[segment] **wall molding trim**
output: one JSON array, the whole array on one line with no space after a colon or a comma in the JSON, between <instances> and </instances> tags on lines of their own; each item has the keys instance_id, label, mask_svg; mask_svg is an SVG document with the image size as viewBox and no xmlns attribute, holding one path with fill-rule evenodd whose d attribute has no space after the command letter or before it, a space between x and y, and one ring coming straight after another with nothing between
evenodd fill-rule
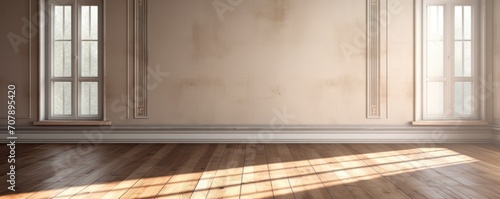
<instances>
[{"instance_id":1,"label":"wall molding trim","mask_svg":"<svg viewBox=\"0 0 500 199\"><path fill-rule=\"evenodd\" d=\"M367 83L367 119L379 119L384 117L387 106L386 100L387 86L387 41L388 25L387 27L388 17L387 0L367 0L366 38L367 56L367 77L366 75Z\"/></svg>"},{"instance_id":2,"label":"wall molding trim","mask_svg":"<svg viewBox=\"0 0 500 199\"><path fill-rule=\"evenodd\" d=\"M287 126L274 128L267 126L113 126L87 127L83 131L81 127L17 126L18 143L419 143L423 144L442 143L492 143L492 130L489 126L481 127L447 127L443 126L427 127L401 126Z\"/></svg>"},{"instance_id":3,"label":"wall molding trim","mask_svg":"<svg viewBox=\"0 0 500 199\"><path fill-rule=\"evenodd\" d=\"M147 5L147 0L134 0L133 13L134 22L133 23L133 30L134 46L133 44L134 58L134 118L142 118L140 119L148 118L148 100L147 77L148 58L147 47Z\"/></svg>"}]
</instances>

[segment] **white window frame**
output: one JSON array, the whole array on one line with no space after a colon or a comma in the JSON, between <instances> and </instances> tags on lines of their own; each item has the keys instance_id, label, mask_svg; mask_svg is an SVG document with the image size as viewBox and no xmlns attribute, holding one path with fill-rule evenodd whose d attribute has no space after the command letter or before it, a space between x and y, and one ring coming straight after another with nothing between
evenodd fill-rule
<instances>
[{"instance_id":1,"label":"white window frame","mask_svg":"<svg viewBox=\"0 0 500 199\"><path fill-rule=\"evenodd\" d=\"M487 32L485 26L486 18L486 6L490 0L417 0L415 3L415 88L415 118L413 122L414 125L455 125L459 124L464 125L486 125L487 121L486 100L484 91L487 86L485 77L487 68L485 52L486 46L486 36ZM472 12L473 20L472 36L473 44L473 63L474 67L473 82L473 115L469 117L461 116L455 116L453 113L453 98L448 94L452 93L451 86L447 86L445 100L445 115L436 117L426 115L425 108L426 110L426 83L429 79L425 77L425 45L426 41L425 34L426 31L425 26L425 17L427 5L438 5L448 4L449 9L454 13L454 5L466 5L473 4ZM454 19L446 19L454 14L445 14L445 55L445 59L449 59L454 60L454 46L450 41L454 42L452 31ZM459 79L455 77L451 72L453 68L450 61L446 61L444 70L446 79L445 83L452 83ZM449 21L453 24L446 25ZM447 49L452 52L446 52Z\"/></svg>"},{"instance_id":2,"label":"white window frame","mask_svg":"<svg viewBox=\"0 0 500 199\"><path fill-rule=\"evenodd\" d=\"M105 117L105 87L104 83L105 69L105 52L104 45L105 41L104 16L104 0L40 0L40 11L45 14L40 16L40 44L40 108L39 121L41 122L46 120L51 121L67 120L72 121L103 121ZM53 49L51 45L53 44L52 31L53 17L53 7L57 5L71 5L72 7L72 62L72 77L64 78L53 78L51 72L51 58L53 54ZM77 58L81 57L80 47L82 39L80 34L81 20L81 14L80 13L81 7L87 5L98 6L98 50L98 73L97 77L81 77L79 68L80 60ZM52 109L52 93L51 84L54 79L72 82L72 112L71 116L55 116L51 113ZM81 96L80 82L89 82L87 81L98 82L98 115L81 115L79 96ZM94 123L97 125L106 125L111 123ZM94 124L86 122L87 126Z\"/></svg>"}]
</instances>

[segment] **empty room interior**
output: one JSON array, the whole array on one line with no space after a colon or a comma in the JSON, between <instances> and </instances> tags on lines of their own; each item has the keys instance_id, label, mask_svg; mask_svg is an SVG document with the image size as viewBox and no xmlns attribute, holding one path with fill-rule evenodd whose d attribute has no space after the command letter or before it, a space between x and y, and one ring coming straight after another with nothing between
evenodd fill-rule
<instances>
[{"instance_id":1,"label":"empty room interior","mask_svg":"<svg viewBox=\"0 0 500 199\"><path fill-rule=\"evenodd\" d=\"M125 198L190 198L195 199L222 198L269 199L273 198L322 199L334 198L385 199L499 199L500 192L500 1L496 0L23 0L7 1L0 1L0 171L0 198Z\"/></svg>"}]
</instances>

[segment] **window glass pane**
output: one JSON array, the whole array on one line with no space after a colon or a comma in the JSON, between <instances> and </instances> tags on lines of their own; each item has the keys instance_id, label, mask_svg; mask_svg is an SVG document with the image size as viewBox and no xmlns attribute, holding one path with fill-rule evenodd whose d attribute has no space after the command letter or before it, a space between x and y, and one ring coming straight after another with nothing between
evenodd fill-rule
<instances>
[{"instance_id":1,"label":"window glass pane","mask_svg":"<svg viewBox=\"0 0 500 199\"><path fill-rule=\"evenodd\" d=\"M54 82L53 87L53 115L71 115L72 113L72 97L71 99L72 93L71 82Z\"/></svg>"},{"instance_id":2,"label":"window glass pane","mask_svg":"<svg viewBox=\"0 0 500 199\"><path fill-rule=\"evenodd\" d=\"M472 113L473 101L472 86L472 82L465 82L463 83L464 87L464 108L464 115L471 115Z\"/></svg>"},{"instance_id":3,"label":"window glass pane","mask_svg":"<svg viewBox=\"0 0 500 199\"><path fill-rule=\"evenodd\" d=\"M53 75L56 77L62 77L64 73L64 54L65 50L64 49L64 41L58 41L54 42L54 47L53 54L54 52L53 61Z\"/></svg>"},{"instance_id":4,"label":"window glass pane","mask_svg":"<svg viewBox=\"0 0 500 199\"><path fill-rule=\"evenodd\" d=\"M427 23L428 33L428 40L435 40L442 41L444 38L444 7L442 6L429 6L428 9Z\"/></svg>"},{"instance_id":5,"label":"window glass pane","mask_svg":"<svg viewBox=\"0 0 500 199\"><path fill-rule=\"evenodd\" d=\"M463 58L464 66L463 64L464 70L463 76L467 77L471 77L472 75L472 46L471 41L464 41L464 60Z\"/></svg>"},{"instance_id":6,"label":"window glass pane","mask_svg":"<svg viewBox=\"0 0 500 199\"><path fill-rule=\"evenodd\" d=\"M53 32L53 36L54 40L53 42L52 73L53 77L71 77L72 69L72 60L71 27L72 18L71 13L71 6L54 6L53 21L54 19Z\"/></svg>"},{"instance_id":7,"label":"window glass pane","mask_svg":"<svg viewBox=\"0 0 500 199\"><path fill-rule=\"evenodd\" d=\"M80 105L81 115L97 115L98 113L98 83L96 82L82 82L81 85L81 103Z\"/></svg>"},{"instance_id":8,"label":"window glass pane","mask_svg":"<svg viewBox=\"0 0 500 199\"><path fill-rule=\"evenodd\" d=\"M463 7L461 6L455 6L455 39L457 40L461 40L463 37L463 18L462 11Z\"/></svg>"},{"instance_id":9,"label":"window glass pane","mask_svg":"<svg viewBox=\"0 0 500 199\"><path fill-rule=\"evenodd\" d=\"M427 57L427 76L430 77L440 77L444 76L444 53L443 42L441 41L430 41L428 42Z\"/></svg>"},{"instance_id":10,"label":"window glass pane","mask_svg":"<svg viewBox=\"0 0 500 199\"><path fill-rule=\"evenodd\" d=\"M89 6L82 6L81 9L82 14L81 15L81 25L82 29L81 34L82 39L85 40L90 38L89 33L90 28L89 21Z\"/></svg>"},{"instance_id":11,"label":"window glass pane","mask_svg":"<svg viewBox=\"0 0 500 199\"><path fill-rule=\"evenodd\" d=\"M464 22L463 27L464 25L464 39L467 40L471 40L472 36L472 13L471 6L464 6L464 10L463 14L464 16L463 18Z\"/></svg>"},{"instance_id":12,"label":"window glass pane","mask_svg":"<svg viewBox=\"0 0 500 199\"><path fill-rule=\"evenodd\" d=\"M428 82L427 85L427 92L426 99L427 107L426 109L427 115L441 116L444 115L444 82Z\"/></svg>"},{"instance_id":13,"label":"window glass pane","mask_svg":"<svg viewBox=\"0 0 500 199\"><path fill-rule=\"evenodd\" d=\"M72 65L71 60L72 62L71 56L72 52L71 51L71 41L55 41L54 43L54 47L53 54L54 52L53 61L53 76L56 77L71 77Z\"/></svg>"},{"instance_id":14,"label":"window glass pane","mask_svg":"<svg viewBox=\"0 0 500 199\"><path fill-rule=\"evenodd\" d=\"M72 49L71 42L69 41L64 41L64 73L63 71L64 77L71 77L72 69Z\"/></svg>"},{"instance_id":15,"label":"window glass pane","mask_svg":"<svg viewBox=\"0 0 500 199\"><path fill-rule=\"evenodd\" d=\"M463 83L461 82L456 82L454 85L455 94L454 95L454 109L455 115L460 116L458 115L463 115L463 101L464 97L463 88Z\"/></svg>"},{"instance_id":16,"label":"window glass pane","mask_svg":"<svg viewBox=\"0 0 500 199\"><path fill-rule=\"evenodd\" d=\"M90 76L89 75L90 61L90 46L89 41L82 41L81 52L81 76L86 77Z\"/></svg>"},{"instance_id":17,"label":"window glass pane","mask_svg":"<svg viewBox=\"0 0 500 199\"><path fill-rule=\"evenodd\" d=\"M463 75L463 54L462 41L455 41L455 54L454 59L455 57L455 64L454 62L455 67L454 68L455 76L458 77L462 77Z\"/></svg>"},{"instance_id":18,"label":"window glass pane","mask_svg":"<svg viewBox=\"0 0 500 199\"><path fill-rule=\"evenodd\" d=\"M64 35L64 39L69 40L71 39L72 21L72 13L71 6L64 6Z\"/></svg>"},{"instance_id":19,"label":"window glass pane","mask_svg":"<svg viewBox=\"0 0 500 199\"><path fill-rule=\"evenodd\" d=\"M90 39L97 40L98 40L98 6L90 6Z\"/></svg>"},{"instance_id":20,"label":"window glass pane","mask_svg":"<svg viewBox=\"0 0 500 199\"><path fill-rule=\"evenodd\" d=\"M427 11L427 36L426 63L427 77L440 77L444 76L444 11L443 6L428 6Z\"/></svg>"},{"instance_id":21,"label":"window glass pane","mask_svg":"<svg viewBox=\"0 0 500 199\"><path fill-rule=\"evenodd\" d=\"M82 52L81 59L81 76L84 77L97 77L98 75L98 42L96 41L82 41L81 54Z\"/></svg>"},{"instance_id":22,"label":"window glass pane","mask_svg":"<svg viewBox=\"0 0 500 199\"><path fill-rule=\"evenodd\" d=\"M82 6L81 8L82 12L81 16L82 28L82 39L85 40L98 40L98 6Z\"/></svg>"},{"instance_id":23,"label":"window glass pane","mask_svg":"<svg viewBox=\"0 0 500 199\"><path fill-rule=\"evenodd\" d=\"M53 18L54 22L53 29L54 39L56 40L63 39L64 21L64 7L62 6L55 6L54 9L54 14Z\"/></svg>"},{"instance_id":24,"label":"window glass pane","mask_svg":"<svg viewBox=\"0 0 500 199\"><path fill-rule=\"evenodd\" d=\"M71 12L71 6L54 6L54 11L53 18L54 22L53 29L53 35L55 40L70 40L71 38L71 30L72 24L71 26L72 21Z\"/></svg>"},{"instance_id":25,"label":"window glass pane","mask_svg":"<svg viewBox=\"0 0 500 199\"><path fill-rule=\"evenodd\" d=\"M82 56L81 65L81 77L98 77L98 61L99 57L98 38L98 6L81 6L82 12L82 35L81 58Z\"/></svg>"},{"instance_id":26,"label":"window glass pane","mask_svg":"<svg viewBox=\"0 0 500 199\"><path fill-rule=\"evenodd\" d=\"M456 82L454 85L455 95L454 100L455 98L454 108L455 112L455 116L470 116L472 113L473 102L472 87L472 82Z\"/></svg>"},{"instance_id":27,"label":"window glass pane","mask_svg":"<svg viewBox=\"0 0 500 199\"><path fill-rule=\"evenodd\" d=\"M98 46L98 42L96 41L92 41L90 44L90 59L89 76L92 77L97 77L98 75L98 50L99 52Z\"/></svg>"}]
</instances>

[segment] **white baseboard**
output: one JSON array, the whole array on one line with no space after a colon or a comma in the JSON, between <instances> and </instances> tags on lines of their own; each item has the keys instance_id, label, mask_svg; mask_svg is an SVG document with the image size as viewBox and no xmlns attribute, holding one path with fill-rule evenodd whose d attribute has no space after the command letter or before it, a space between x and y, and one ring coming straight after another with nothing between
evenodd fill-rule
<instances>
[{"instance_id":1,"label":"white baseboard","mask_svg":"<svg viewBox=\"0 0 500 199\"><path fill-rule=\"evenodd\" d=\"M17 127L17 143L491 143L492 137L492 131L490 127L419 127L407 125L409 126L288 126L277 128L272 128L261 126L121 126L85 128L79 127L49 127L33 126Z\"/></svg>"}]
</instances>

